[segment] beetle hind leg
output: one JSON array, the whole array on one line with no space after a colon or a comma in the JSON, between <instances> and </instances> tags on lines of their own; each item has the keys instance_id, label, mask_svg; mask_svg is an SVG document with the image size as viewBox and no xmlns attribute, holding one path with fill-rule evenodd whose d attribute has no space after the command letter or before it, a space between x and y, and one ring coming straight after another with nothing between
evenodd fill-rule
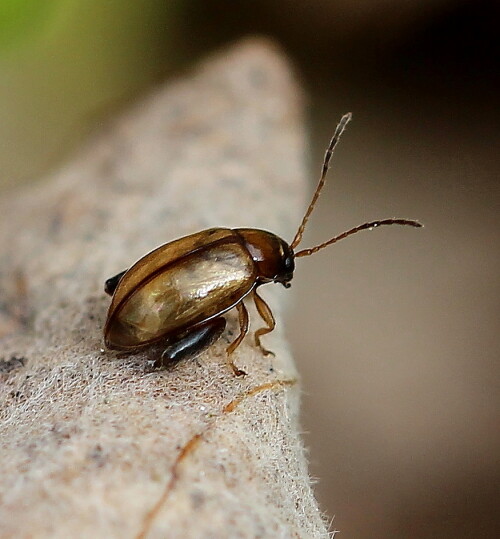
<instances>
[{"instance_id":1,"label":"beetle hind leg","mask_svg":"<svg viewBox=\"0 0 500 539\"><path fill-rule=\"evenodd\" d=\"M267 327L261 328L256 331L254 337L256 346L260 349L262 353L266 356L270 355L275 356L273 352L263 347L260 340L260 337L273 331L276 325L274 317L270 308L267 304L258 294L256 290L254 290L253 295L254 302L258 312L261 317L267 325Z\"/></svg>"},{"instance_id":2,"label":"beetle hind leg","mask_svg":"<svg viewBox=\"0 0 500 539\"><path fill-rule=\"evenodd\" d=\"M233 361L229 358L232 354L241 343L244 338L248 332L249 323L249 319L248 312L242 300L241 302L236 305L239 315L240 333L238 337L231 343L227 349L227 358L228 364L233 371L236 376L243 376L247 373L237 368Z\"/></svg>"},{"instance_id":3,"label":"beetle hind leg","mask_svg":"<svg viewBox=\"0 0 500 539\"><path fill-rule=\"evenodd\" d=\"M161 367L187 359L193 359L219 339L225 328L226 324L225 318L220 317L209 321L202 325L190 330L184 332L170 340L167 347L163 352L158 360L154 363L154 367Z\"/></svg>"},{"instance_id":4,"label":"beetle hind leg","mask_svg":"<svg viewBox=\"0 0 500 539\"><path fill-rule=\"evenodd\" d=\"M111 296L113 295L120 281L126 272L128 270L125 270L106 280L104 285L104 289L105 293Z\"/></svg>"}]
</instances>

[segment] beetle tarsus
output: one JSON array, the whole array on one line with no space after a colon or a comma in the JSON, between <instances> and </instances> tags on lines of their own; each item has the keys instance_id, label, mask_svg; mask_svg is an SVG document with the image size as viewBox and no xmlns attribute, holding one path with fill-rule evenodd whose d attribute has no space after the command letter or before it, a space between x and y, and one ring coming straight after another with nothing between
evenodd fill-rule
<instances>
[{"instance_id":1,"label":"beetle tarsus","mask_svg":"<svg viewBox=\"0 0 500 539\"><path fill-rule=\"evenodd\" d=\"M274 317L270 308L267 304L258 294L256 290L254 290L253 295L254 302L258 312L262 319L266 322L267 326L256 331L255 334L255 342L256 346L260 349L264 356L272 355L274 357L275 355L272 351L268 350L262 346L260 339L261 336L269 333L274 330L275 326L275 321Z\"/></svg>"},{"instance_id":2,"label":"beetle tarsus","mask_svg":"<svg viewBox=\"0 0 500 539\"><path fill-rule=\"evenodd\" d=\"M227 359L228 365L232 370L235 376L239 377L241 376L245 376L248 374L246 372L238 368L230 358L232 354L238 347L241 343L248 332L249 324L249 317L248 312L242 300L241 302L236 305L238 311L239 317L240 333L236 339L230 344L226 351L227 353Z\"/></svg>"},{"instance_id":3,"label":"beetle tarsus","mask_svg":"<svg viewBox=\"0 0 500 539\"><path fill-rule=\"evenodd\" d=\"M227 353L228 357L236 350L241 343L248 332L249 322L249 317L248 312L242 300L241 302L236 305L238 312L239 317L240 333L236 339L231 343L227 349Z\"/></svg>"},{"instance_id":4,"label":"beetle tarsus","mask_svg":"<svg viewBox=\"0 0 500 539\"><path fill-rule=\"evenodd\" d=\"M228 360L228 364L229 366L232 370L235 376L240 377L246 376L248 374L243 370L238 368L232 361Z\"/></svg>"}]
</instances>

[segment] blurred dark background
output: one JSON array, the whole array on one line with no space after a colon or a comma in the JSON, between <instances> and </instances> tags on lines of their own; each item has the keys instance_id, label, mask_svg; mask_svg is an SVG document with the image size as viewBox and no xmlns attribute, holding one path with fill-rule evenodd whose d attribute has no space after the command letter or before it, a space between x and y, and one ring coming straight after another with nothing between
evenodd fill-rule
<instances>
[{"instance_id":1,"label":"blurred dark background","mask_svg":"<svg viewBox=\"0 0 500 539\"><path fill-rule=\"evenodd\" d=\"M315 214L303 244L319 242L344 229L373 218L397 216L420 219L427 226L423 231L391 229L361 235L300 263L294 283L293 303L287 327L304 383L304 426L319 503L345 538L498 537L499 423L498 405L499 213L498 149L499 145L498 2L453 0L352 0L296 2L281 0L178 0L174 1L2 0L0 7L0 194L30 181L55 166L93 130L154 83L176 75L213 50L247 35L269 35L287 52L308 95L308 118L311 136L311 191L317 178L326 145L341 114L351 110L355 117L335 156L331 181Z\"/></svg>"}]
</instances>

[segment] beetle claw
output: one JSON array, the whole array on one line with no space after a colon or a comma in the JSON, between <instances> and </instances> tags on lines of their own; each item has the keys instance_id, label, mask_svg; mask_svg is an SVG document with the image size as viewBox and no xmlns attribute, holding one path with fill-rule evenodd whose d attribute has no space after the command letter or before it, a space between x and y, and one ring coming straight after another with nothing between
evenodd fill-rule
<instances>
[{"instance_id":1,"label":"beetle claw","mask_svg":"<svg viewBox=\"0 0 500 539\"><path fill-rule=\"evenodd\" d=\"M247 376L247 373L243 370L239 369L233 362L230 362L230 366L235 376L240 377Z\"/></svg>"}]
</instances>

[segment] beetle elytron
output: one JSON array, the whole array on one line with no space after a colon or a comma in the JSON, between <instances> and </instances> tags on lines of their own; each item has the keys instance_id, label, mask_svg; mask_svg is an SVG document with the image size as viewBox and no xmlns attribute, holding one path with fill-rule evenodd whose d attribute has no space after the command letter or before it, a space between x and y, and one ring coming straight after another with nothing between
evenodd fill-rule
<instances>
[{"instance_id":1,"label":"beetle elytron","mask_svg":"<svg viewBox=\"0 0 500 539\"><path fill-rule=\"evenodd\" d=\"M147 254L128 269L105 281L105 290L112 298L104 330L105 345L110 349L135 351L154 344L163 344L165 348L156 366L195 356L211 345L220 337L226 326L225 313L234 307L238 310L240 333L227 349L228 362L236 376L245 374L231 361L231 356L248 332L249 316L243 300L251 297L266 326L255 332L255 344L266 355L271 353L262 346L261 337L274 329L275 321L270 308L258 294L258 287L266 283L280 283L288 289L293 276L296 258L310 255L359 231L385 225L406 225L416 227L423 226L416 221L403 219L385 219L362 224L312 248L294 251L301 241L305 227L325 182L331 155L351 116L350 112L342 117L326 152L320 179L312 199L294 238L290 244L272 233L263 230L246 228L211 228L165 244Z\"/></svg>"}]
</instances>

